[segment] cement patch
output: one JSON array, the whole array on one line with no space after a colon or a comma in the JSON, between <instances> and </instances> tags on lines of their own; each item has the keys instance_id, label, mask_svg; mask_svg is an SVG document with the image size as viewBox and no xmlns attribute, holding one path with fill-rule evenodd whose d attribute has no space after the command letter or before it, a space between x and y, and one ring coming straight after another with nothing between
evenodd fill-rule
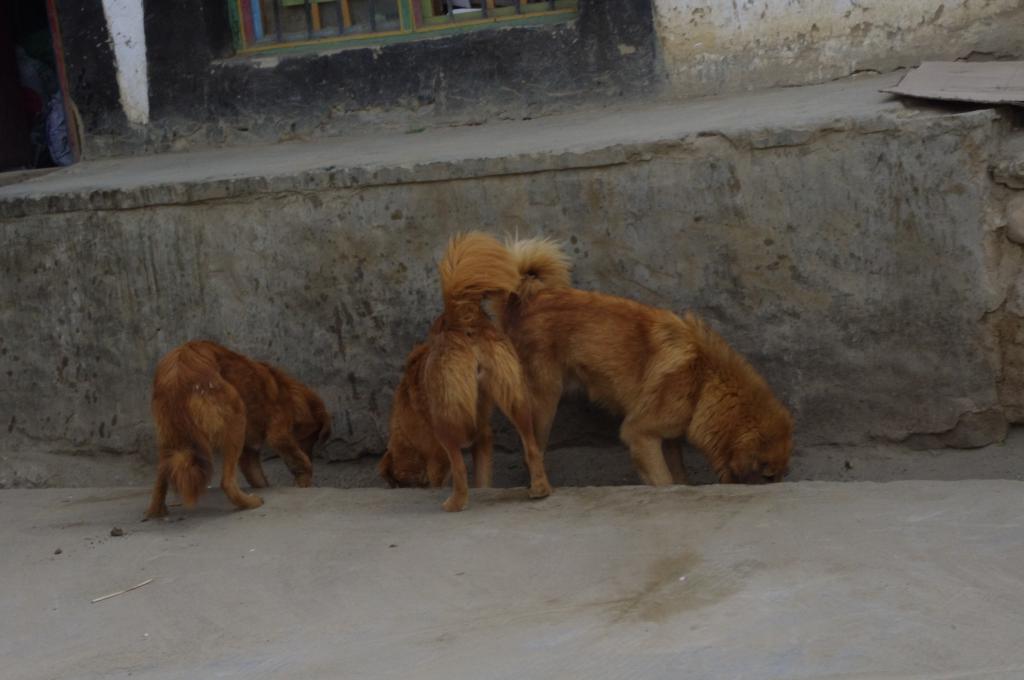
<instances>
[{"instance_id":1,"label":"cement patch","mask_svg":"<svg viewBox=\"0 0 1024 680\"><path fill-rule=\"evenodd\" d=\"M170 679L226 676L328 678L669 678L759 680L827 678L1019 678L1024 671L1019 632L1024 626L1024 531L1021 524L1024 484L992 482L856 484L801 483L760 487L561 489L544 501L528 502L522 489L473 493L469 511L453 515L440 511L441 491L271 489L259 511L233 512L214 496L190 513L175 507L170 521L139 523L147 492L135 489L0 491L0 544L0 651L9 680L57 677ZM148 586L93 605L89 600L153 578ZM125 536L109 536L116 525Z\"/></svg>"}]
</instances>

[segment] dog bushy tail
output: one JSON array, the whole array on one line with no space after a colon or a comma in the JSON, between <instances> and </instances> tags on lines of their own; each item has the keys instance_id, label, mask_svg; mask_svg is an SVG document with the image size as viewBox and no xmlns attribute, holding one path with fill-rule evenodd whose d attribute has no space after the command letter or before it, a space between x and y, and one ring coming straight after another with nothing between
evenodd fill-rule
<instances>
[{"instance_id":1,"label":"dog bushy tail","mask_svg":"<svg viewBox=\"0 0 1024 680\"><path fill-rule=\"evenodd\" d=\"M187 449L177 449L171 455L163 464L167 466L168 476L171 484L177 491L185 507L193 507L212 479L213 468L211 459L202 455L196 455L194 451Z\"/></svg>"},{"instance_id":2,"label":"dog bushy tail","mask_svg":"<svg viewBox=\"0 0 1024 680\"><path fill-rule=\"evenodd\" d=\"M439 267L439 271L446 314L458 317L457 310L470 306L478 309L484 298L494 295L508 295L516 291L520 278L511 254L503 245L491 236L478 232L472 232L452 237Z\"/></svg>"},{"instance_id":3,"label":"dog bushy tail","mask_svg":"<svg viewBox=\"0 0 1024 680\"><path fill-rule=\"evenodd\" d=\"M514 262L520 279L516 289L516 294L520 301L526 301L540 290L551 288L568 288L571 284L571 266L569 258L565 255L558 243L552 239L535 237L528 239L507 239L506 244Z\"/></svg>"},{"instance_id":4,"label":"dog bushy tail","mask_svg":"<svg viewBox=\"0 0 1024 680\"><path fill-rule=\"evenodd\" d=\"M213 455L210 434L197 424L194 411L202 411L209 415L204 421L216 422L221 420L215 392L233 389L221 377L215 356L205 342L190 342L171 352L160 361L154 378L152 408L162 454L160 466L186 507L193 507L213 477Z\"/></svg>"}]
</instances>

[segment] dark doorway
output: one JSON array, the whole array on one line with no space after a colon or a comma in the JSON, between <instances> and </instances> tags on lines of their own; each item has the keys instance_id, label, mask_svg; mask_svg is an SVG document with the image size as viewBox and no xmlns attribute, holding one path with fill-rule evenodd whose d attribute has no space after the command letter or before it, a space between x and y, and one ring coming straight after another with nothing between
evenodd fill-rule
<instances>
[{"instance_id":1,"label":"dark doorway","mask_svg":"<svg viewBox=\"0 0 1024 680\"><path fill-rule=\"evenodd\" d=\"M76 158L73 132L76 128L67 107L62 77L63 65L59 60L60 47L51 30L55 23L47 0L0 0L0 101L5 102L0 108L0 170L44 168L71 164Z\"/></svg>"}]
</instances>

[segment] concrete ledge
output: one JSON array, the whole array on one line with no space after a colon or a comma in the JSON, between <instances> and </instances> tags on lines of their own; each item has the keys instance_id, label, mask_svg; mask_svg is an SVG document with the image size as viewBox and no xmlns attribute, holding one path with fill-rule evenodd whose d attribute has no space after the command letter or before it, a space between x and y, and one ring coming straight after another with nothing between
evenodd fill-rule
<instances>
[{"instance_id":1,"label":"concrete ledge","mask_svg":"<svg viewBox=\"0 0 1024 680\"><path fill-rule=\"evenodd\" d=\"M919 446L980 446L1002 440L1009 424L1024 421L1024 371L1024 286L1019 285L1024 250L1007 236L1015 133L1013 117L992 109L909 107L876 91L896 79L894 75L672 105L642 106L486 126L427 131L423 133L94 162L0 188L0 287L7 296L0 309L0 375L8 380L0 404L5 449L29 452L151 453L152 431L147 405L152 368L161 354L191 337L209 337L283 366L322 393L336 421L328 459L347 459L383 451L388 408L404 357L440 308L434 264L449 234L470 228L563 238L575 264L575 283L675 310L695 309L753 362L796 413L801 446L909 441ZM556 446L607 445L615 440L616 421L595 409L568 402L553 433Z\"/></svg>"},{"instance_id":2,"label":"concrete ledge","mask_svg":"<svg viewBox=\"0 0 1024 680\"><path fill-rule=\"evenodd\" d=\"M480 126L426 129L414 134L395 133L162 155L88 162L33 180L0 188L0 218L88 210L117 210L238 198L254 194L306 192L607 166L640 161L684 141L702 136L721 135L750 148L801 145L824 130L838 131L856 129L872 132L892 128L896 121L908 117L933 117L935 112L913 112L878 89L897 83L900 75L855 79L819 86L769 91L753 95L712 98L689 103L624 107Z\"/></svg>"},{"instance_id":3,"label":"concrete ledge","mask_svg":"<svg viewBox=\"0 0 1024 680\"><path fill-rule=\"evenodd\" d=\"M561 489L544 501L528 502L523 489L473 493L469 510L451 516L440 511L441 492L366 490L270 489L260 510L233 513L213 494L191 513L175 509L169 521L139 523L147 492L139 489L0 491L0 578L0 650L9 680L61 677L205 678L241 672L253 677L466 678L668 678L757 680L799 678L1018 678L1024 670L1024 650L1019 643L1024 596L1024 550L1020 514L1024 484L991 482L856 484L802 483L760 487ZM150 585L99 603L89 600L151 579Z\"/></svg>"}]
</instances>

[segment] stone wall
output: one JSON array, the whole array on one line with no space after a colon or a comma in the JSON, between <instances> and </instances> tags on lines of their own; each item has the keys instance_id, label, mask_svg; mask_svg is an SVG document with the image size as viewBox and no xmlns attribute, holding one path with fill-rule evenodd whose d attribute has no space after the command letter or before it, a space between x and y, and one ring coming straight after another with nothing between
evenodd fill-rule
<instances>
[{"instance_id":1,"label":"stone wall","mask_svg":"<svg viewBox=\"0 0 1024 680\"><path fill-rule=\"evenodd\" d=\"M915 66L924 60L948 60L969 57L1020 57L1024 51L1024 5L1017 0L973 1L965 0L803 0L654 0L655 22L664 68L675 92L686 95L704 95L775 86L821 82L866 70L886 71Z\"/></svg>"},{"instance_id":2,"label":"stone wall","mask_svg":"<svg viewBox=\"0 0 1024 680\"><path fill-rule=\"evenodd\" d=\"M112 193L48 203L8 202L0 219L5 247L0 253L0 375L6 381L0 399L6 446L52 451L149 451L153 437L148 412L149 380L159 356L184 340L205 336L282 365L323 393L336 421L329 457L339 458L382 451L389 403L405 356L440 309L435 263L449 234L465 228L545 234L564 239L576 264L576 284L678 310L697 309L758 367L796 413L801 444L897 441L972 446L1002 438L1008 421L1021 421L1020 377L1006 373L1021 362L1019 245L1008 238L1006 210L1014 174L993 182L989 167L1006 153L1007 119L990 110L957 114L875 118L814 129L706 133L623 148L429 165L422 173L403 167L226 184L229 194L207 199L146 188L121 198ZM615 437L615 420L570 408L555 429L555 445Z\"/></svg>"}]
</instances>

